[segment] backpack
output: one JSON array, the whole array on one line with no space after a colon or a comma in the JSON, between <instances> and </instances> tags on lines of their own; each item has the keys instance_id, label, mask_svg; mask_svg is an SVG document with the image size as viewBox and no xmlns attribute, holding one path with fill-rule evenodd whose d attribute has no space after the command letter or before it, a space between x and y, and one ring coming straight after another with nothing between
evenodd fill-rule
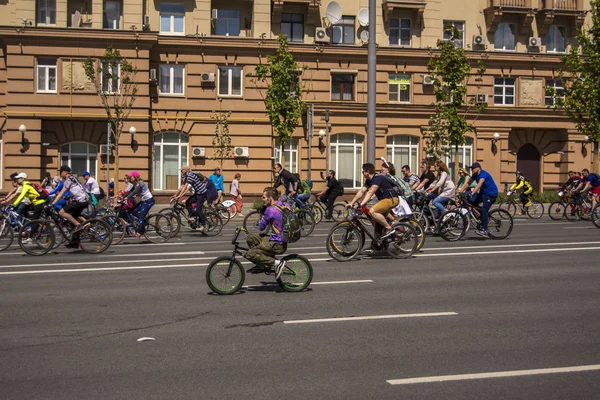
<instances>
[{"instance_id":1,"label":"backpack","mask_svg":"<svg viewBox=\"0 0 600 400\"><path fill-rule=\"evenodd\" d=\"M403 197L407 198L413 196L414 193L412 189L408 183L402 179L400 179L396 176L392 176L393 178L396 182L401 188L403 192Z\"/></svg>"},{"instance_id":2,"label":"backpack","mask_svg":"<svg viewBox=\"0 0 600 400\"><path fill-rule=\"evenodd\" d=\"M302 187L303 189L303 193L310 194L312 187L313 186L309 185L308 181L303 180L302 182L301 180Z\"/></svg>"},{"instance_id":3,"label":"backpack","mask_svg":"<svg viewBox=\"0 0 600 400\"><path fill-rule=\"evenodd\" d=\"M342 184L338 182L338 193L339 193L338 195L340 196L344 195L344 188Z\"/></svg>"},{"instance_id":4,"label":"backpack","mask_svg":"<svg viewBox=\"0 0 600 400\"><path fill-rule=\"evenodd\" d=\"M205 180L203 179L207 179L206 178L202 173L198 172L193 172L200 180L201 182Z\"/></svg>"},{"instance_id":5,"label":"backpack","mask_svg":"<svg viewBox=\"0 0 600 400\"><path fill-rule=\"evenodd\" d=\"M388 191L395 196L394 197L404 196L404 190L397 181L394 176L386 174L382 174L392 186L392 189Z\"/></svg>"},{"instance_id":6,"label":"backpack","mask_svg":"<svg viewBox=\"0 0 600 400\"><path fill-rule=\"evenodd\" d=\"M279 233L281 234L282 242L287 243L293 243L299 240L301 235L301 231L302 225L300 220L298 216L286 206L281 207L277 205L273 205L282 212L282 224L283 230Z\"/></svg>"},{"instance_id":7,"label":"backpack","mask_svg":"<svg viewBox=\"0 0 600 400\"><path fill-rule=\"evenodd\" d=\"M31 186L37 191L39 196L37 197L40 199L45 200L47 199L49 195L48 191L39 184L35 183L31 183Z\"/></svg>"},{"instance_id":8,"label":"backpack","mask_svg":"<svg viewBox=\"0 0 600 400\"><path fill-rule=\"evenodd\" d=\"M95 197L99 200L103 199L106 195L106 194L102 187L99 186L100 194Z\"/></svg>"}]
</instances>

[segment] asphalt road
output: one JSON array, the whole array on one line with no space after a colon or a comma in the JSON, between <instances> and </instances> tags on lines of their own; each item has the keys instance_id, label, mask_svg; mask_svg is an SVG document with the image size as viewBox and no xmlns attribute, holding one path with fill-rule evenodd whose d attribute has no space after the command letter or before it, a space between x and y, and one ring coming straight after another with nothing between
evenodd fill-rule
<instances>
[{"instance_id":1,"label":"asphalt road","mask_svg":"<svg viewBox=\"0 0 600 400\"><path fill-rule=\"evenodd\" d=\"M224 398L279 399L600 399L600 231L589 222L553 222L546 217L535 221L517 218L512 235L504 241L483 240L473 235L454 244L429 236L422 252L409 260L363 259L348 263L330 262L323 243L331 224L320 224L312 235L290 247L312 260L315 274L310 290L300 293L282 293L270 275L247 275L246 289L233 296L211 295L203 275L210 260L231 251L232 222L218 238L205 238L189 232L164 245L150 245L138 240L114 247L94 257L65 249L40 258L28 256L14 247L0 254L0 391L2 399L220 399ZM141 337L152 337L153 341L137 342Z\"/></svg>"}]
</instances>

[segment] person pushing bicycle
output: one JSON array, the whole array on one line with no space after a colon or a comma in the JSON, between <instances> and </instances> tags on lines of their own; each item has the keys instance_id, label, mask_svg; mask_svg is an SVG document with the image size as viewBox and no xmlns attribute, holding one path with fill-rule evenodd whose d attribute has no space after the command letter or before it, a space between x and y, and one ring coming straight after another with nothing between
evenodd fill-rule
<instances>
[{"instance_id":1,"label":"person pushing bicycle","mask_svg":"<svg viewBox=\"0 0 600 400\"><path fill-rule=\"evenodd\" d=\"M531 201L529 199L529 195L533 193L533 188L530 182L523 176L521 172L517 170L515 173L516 175L516 181L510 188L509 195L511 195L513 191L518 190L522 190L520 195L520 199L522 203L525 208L529 207L531 205Z\"/></svg>"}]
</instances>

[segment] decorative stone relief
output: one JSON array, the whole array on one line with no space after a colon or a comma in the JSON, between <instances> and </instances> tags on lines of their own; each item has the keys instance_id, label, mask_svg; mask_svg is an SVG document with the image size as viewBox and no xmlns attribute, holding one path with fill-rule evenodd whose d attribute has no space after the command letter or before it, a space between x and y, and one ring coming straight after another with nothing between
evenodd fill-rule
<instances>
[{"instance_id":1,"label":"decorative stone relief","mask_svg":"<svg viewBox=\"0 0 600 400\"><path fill-rule=\"evenodd\" d=\"M62 91L71 91L71 76L72 78L72 88L73 92L95 92L96 90L94 84L85 76L84 61L82 60L75 60L71 61L67 59L62 59Z\"/></svg>"},{"instance_id":2,"label":"decorative stone relief","mask_svg":"<svg viewBox=\"0 0 600 400\"><path fill-rule=\"evenodd\" d=\"M540 107L544 105L544 93L543 80L539 79L525 79L521 78L519 84L520 91L519 100L519 105L524 106L538 106Z\"/></svg>"}]
</instances>

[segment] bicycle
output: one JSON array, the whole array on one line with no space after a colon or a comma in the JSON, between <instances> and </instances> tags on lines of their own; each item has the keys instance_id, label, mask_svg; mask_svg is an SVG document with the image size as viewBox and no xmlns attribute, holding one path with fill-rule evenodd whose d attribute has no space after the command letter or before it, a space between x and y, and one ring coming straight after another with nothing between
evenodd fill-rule
<instances>
[{"instance_id":1,"label":"bicycle","mask_svg":"<svg viewBox=\"0 0 600 400\"><path fill-rule=\"evenodd\" d=\"M311 198L315 197L311 201L307 202L307 207L314 215L316 224L320 223L323 219L324 215L326 215L328 211L328 206L319 198L313 195ZM346 219L349 214L347 208L346 209L347 201L341 202L335 202L333 208L332 217L335 222L340 222Z\"/></svg>"},{"instance_id":2,"label":"bicycle","mask_svg":"<svg viewBox=\"0 0 600 400\"><path fill-rule=\"evenodd\" d=\"M498 206L499 209L503 209L509 213L511 217L514 217L518 207L520 210L521 214L525 214L529 217L533 219L538 219L542 217L544 213L544 205L540 201L534 200L530 200L531 206L526 207L522 204L517 202L515 199L514 193L509 191L508 193L508 197L506 202L501 202Z\"/></svg>"},{"instance_id":3,"label":"bicycle","mask_svg":"<svg viewBox=\"0 0 600 400\"><path fill-rule=\"evenodd\" d=\"M94 218L84 221L78 228L77 232L73 233L73 229L72 225L61 221L63 219L52 206L46 206L45 210L48 217L42 219L38 219L26 222L20 230L18 236L18 241L20 246L27 254L37 256L45 255L54 247L56 239L55 234L56 232L65 240L71 241L73 237L80 248L85 252L91 254L98 254L107 250L110 246L112 242L112 230L109 224L100 219Z\"/></svg>"},{"instance_id":4,"label":"bicycle","mask_svg":"<svg viewBox=\"0 0 600 400\"><path fill-rule=\"evenodd\" d=\"M230 219L234 218L237 214L237 208L232 206L236 203L232 200L226 200L221 203L209 204L207 203L205 207L207 207L216 212L221 216L224 226L228 223Z\"/></svg>"},{"instance_id":5,"label":"bicycle","mask_svg":"<svg viewBox=\"0 0 600 400\"><path fill-rule=\"evenodd\" d=\"M141 230L140 223L140 217L132 214L132 210L128 210L127 220L119 217L119 213L113 214L106 214L100 218L108 223L112 229L112 245L120 244L126 237L139 238L137 233ZM159 213L147 215L144 222L144 231L143 236L151 243L163 243L169 240L173 235L172 219L167 215ZM121 203L121 207L125 206Z\"/></svg>"},{"instance_id":6,"label":"bicycle","mask_svg":"<svg viewBox=\"0 0 600 400\"><path fill-rule=\"evenodd\" d=\"M557 193L560 199L559 201L556 201L550 204L548 211L549 217L553 220L560 220L565 218L565 214L571 200L571 196L563 190L562 190ZM575 213L575 208L571 207L571 212Z\"/></svg>"},{"instance_id":7,"label":"bicycle","mask_svg":"<svg viewBox=\"0 0 600 400\"><path fill-rule=\"evenodd\" d=\"M439 230L440 236L447 241L456 241L464 237L473 226L478 230L482 230L481 215L481 208L470 203L464 194L459 196L459 205L454 209L445 212L440 218L441 219ZM500 208L489 211L488 226L488 234L491 239L504 239L509 236L513 228L513 217L505 210Z\"/></svg>"},{"instance_id":8,"label":"bicycle","mask_svg":"<svg viewBox=\"0 0 600 400\"><path fill-rule=\"evenodd\" d=\"M580 193L576 193L570 201L565 209L564 215L567 220L572 222L577 221L581 219L586 220L590 220L592 217L592 204L591 200L588 195L587 197ZM565 211L568 209L572 210L569 212Z\"/></svg>"},{"instance_id":9,"label":"bicycle","mask_svg":"<svg viewBox=\"0 0 600 400\"><path fill-rule=\"evenodd\" d=\"M247 251L250 249L240 246L238 239L241 232L249 233L243 228L237 227L232 242L234 247L231 256L222 256L217 258L210 263L206 272L206 280L208 285L213 292L222 295L230 295L235 293L241 289L245 280L246 272L242 264L237 258L237 256L246 257L242 251ZM299 292L305 290L311 283L313 276L313 269L309 260L303 256L296 254L289 254L280 259L285 262L283 267L277 271L274 267L261 264L255 264L263 269L263 273L270 275L274 274L278 284L284 291L291 292Z\"/></svg>"},{"instance_id":10,"label":"bicycle","mask_svg":"<svg viewBox=\"0 0 600 400\"><path fill-rule=\"evenodd\" d=\"M178 202L171 201L170 204L171 204L170 208L166 208L159 211L160 214L169 215L171 220L172 228L172 232L171 236L175 236L179 233L181 226L183 226L190 230L195 231L198 227L197 217L193 215L190 215L185 204ZM204 208L203 211L206 219L205 232L200 232L207 236L216 236L222 231L224 224L222 219L218 213L211 209Z\"/></svg>"},{"instance_id":11,"label":"bicycle","mask_svg":"<svg viewBox=\"0 0 600 400\"><path fill-rule=\"evenodd\" d=\"M7 249L13 244L15 231L18 232L24 223L28 221L25 217L19 214L8 206L4 206L0 208L0 252Z\"/></svg>"},{"instance_id":12,"label":"bicycle","mask_svg":"<svg viewBox=\"0 0 600 400\"><path fill-rule=\"evenodd\" d=\"M600 228L600 202L598 202L594 207L591 213L591 218L594 225L598 228Z\"/></svg>"},{"instance_id":13,"label":"bicycle","mask_svg":"<svg viewBox=\"0 0 600 400\"><path fill-rule=\"evenodd\" d=\"M349 209L350 218L334 225L331 229L326 240L326 246L328 253L333 259L343 262L349 261L357 257L363 249L367 236L378 246L390 256L397 259L401 259L410 257L417 251L420 240L416 231L412 224L404 221L397 222L393 223L392 228L395 232L391 236L381 241L376 234L371 234L362 221L362 216L366 217L373 225L376 224L365 205L360 209L353 207ZM355 205L360 204L356 201Z\"/></svg>"}]
</instances>

